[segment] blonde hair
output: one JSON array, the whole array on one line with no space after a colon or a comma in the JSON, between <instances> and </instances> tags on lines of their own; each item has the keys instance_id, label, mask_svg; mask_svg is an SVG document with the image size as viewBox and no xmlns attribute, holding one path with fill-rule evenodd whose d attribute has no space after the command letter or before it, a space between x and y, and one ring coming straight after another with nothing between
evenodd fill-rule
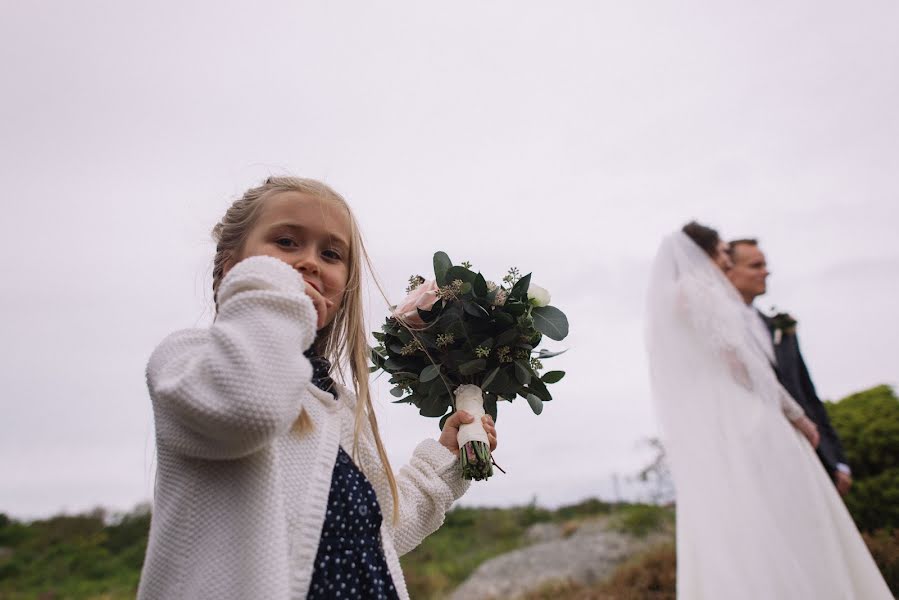
<instances>
[{"instance_id":1,"label":"blonde hair","mask_svg":"<svg viewBox=\"0 0 899 600\"><path fill-rule=\"evenodd\" d=\"M218 290L225 273L242 253L243 246L258 218L260 209L265 199L277 193L296 192L309 195L322 200L335 203L346 211L349 217L351 236L348 260L348 278L346 290L335 317L330 324L318 332L314 345L315 350L337 366L343 379L344 370L338 367L348 364L356 397L353 454L358 459L358 442L367 419L383 467L389 483L393 502L393 522L398 522L399 494L395 478L382 442L370 394L368 373L370 352L363 314L362 285L362 261L372 273L371 263L354 216L346 200L327 185L316 180L282 176L268 178L262 185L250 189L229 208L220 222L213 227L212 235L217 244L213 267L213 290L216 303ZM294 430L301 433L314 427L307 412L303 410L294 425Z\"/></svg>"}]
</instances>

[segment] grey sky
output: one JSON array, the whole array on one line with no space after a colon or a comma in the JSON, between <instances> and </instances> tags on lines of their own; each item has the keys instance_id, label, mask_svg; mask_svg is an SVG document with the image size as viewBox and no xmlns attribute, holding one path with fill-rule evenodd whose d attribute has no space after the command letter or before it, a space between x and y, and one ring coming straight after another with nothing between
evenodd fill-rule
<instances>
[{"instance_id":1,"label":"grey sky","mask_svg":"<svg viewBox=\"0 0 899 600\"><path fill-rule=\"evenodd\" d=\"M0 511L30 517L102 504L123 510L151 495L154 468L151 413L142 372L150 351L170 330L209 322L212 244L207 233L234 197L272 172L322 178L348 197L362 225L379 277L396 302L410 273L428 274L431 252L440 248L498 278L510 264L532 272L571 319L570 351L551 365L569 371L540 418L522 404L500 406L498 462L510 472L467 494L466 503L563 502L612 493L612 473L631 474L645 459L636 442L655 432L642 349L642 306L648 266L661 237L694 216L719 227L726 236L760 236L774 273L763 308L774 304L798 316L804 351L821 395L831 399L874 384L899 382L895 347L899 326L894 307L899 291L899 36L899 5L884 0L861 5L838 2L740 3L503 2L467 3L185 2L136 6L115 2L11 3L0 23L0 181L5 197L0 243L6 259L0 281L1 336ZM380 413L390 455L398 468L421 437L436 435L437 425L407 406L394 406L381 388ZM377 327L386 308L373 294L369 322Z\"/></svg>"}]
</instances>

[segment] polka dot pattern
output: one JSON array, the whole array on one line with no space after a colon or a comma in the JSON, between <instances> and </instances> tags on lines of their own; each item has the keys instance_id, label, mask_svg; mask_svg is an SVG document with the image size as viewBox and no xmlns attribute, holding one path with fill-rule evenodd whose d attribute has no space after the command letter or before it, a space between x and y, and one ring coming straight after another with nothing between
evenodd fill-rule
<instances>
[{"instance_id":1,"label":"polka dot pattern","mask_svg":"<svg viewBox=\"0 0 899 600\"><path fill-rule=\"evenodd\" d=\"M340 446L334 469L325 520L308 597L312 599L357 598L368 598L380 600L393 600L398 598L383 551L380 533L382 515L374 489L346 452Z\"/></svg>"}]
</instances>

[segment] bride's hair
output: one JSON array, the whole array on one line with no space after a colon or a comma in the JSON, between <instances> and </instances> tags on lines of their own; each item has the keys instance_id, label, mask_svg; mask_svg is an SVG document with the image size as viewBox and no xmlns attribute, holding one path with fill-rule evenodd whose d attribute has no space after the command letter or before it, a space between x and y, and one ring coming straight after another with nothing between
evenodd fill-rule
<instances>
[{"instance_id":1,"label":"bride's hair","mask_svg":"<svg viewBox=\"0 0 899 600\"><path fill-rule=\"evenodd\" d=\"M718 231L699 223L694 220L683 226L682 231L689 237L704 251L711 257L715 258L718 252L718 246L720 242L720 237Z\"/></svg>"}]
</instances>

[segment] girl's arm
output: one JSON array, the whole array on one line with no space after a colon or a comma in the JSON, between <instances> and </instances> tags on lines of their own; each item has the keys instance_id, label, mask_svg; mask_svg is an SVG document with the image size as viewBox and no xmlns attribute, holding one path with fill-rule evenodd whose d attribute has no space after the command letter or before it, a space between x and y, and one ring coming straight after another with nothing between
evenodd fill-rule
<instances>
[{"instance_id":1,"label":"girl's arm","mask_svg":"<svg viewBox=\"0 0 899 600\"><path fill-rule=\"evenodd\" d=\"M223 280L218 293L218 315L213 325L207 329L183 330L170 335L154 350L147 367L147 379L155 413L157 436L160 445L179 453L203 459L232 459L248 455L264 447L276 436L288 431L301 412L301 399L311 378L311 366L302 353L313 343L316 332L316 312L299 273L284 262L271 257L258 256L248 258L235 265Z\"/></svg>"},{"instance_id":2,"label":"girl's arm","mask_svg":"<svg viewBox=\"0 0 899 600\"><path fill-rule=\"evenodd\" d=\"M418 546L422 540L440 527L450 506L467 491L470 482L462 479L458 458L436 440L427 439L417 446L409 463L400 469L397 479L400 500L399 521L392 531L394 545L399 555L403 555ZM392 523L392 514L389 510L384 513L385 522Z\"/></svg>"}]
</instances>

